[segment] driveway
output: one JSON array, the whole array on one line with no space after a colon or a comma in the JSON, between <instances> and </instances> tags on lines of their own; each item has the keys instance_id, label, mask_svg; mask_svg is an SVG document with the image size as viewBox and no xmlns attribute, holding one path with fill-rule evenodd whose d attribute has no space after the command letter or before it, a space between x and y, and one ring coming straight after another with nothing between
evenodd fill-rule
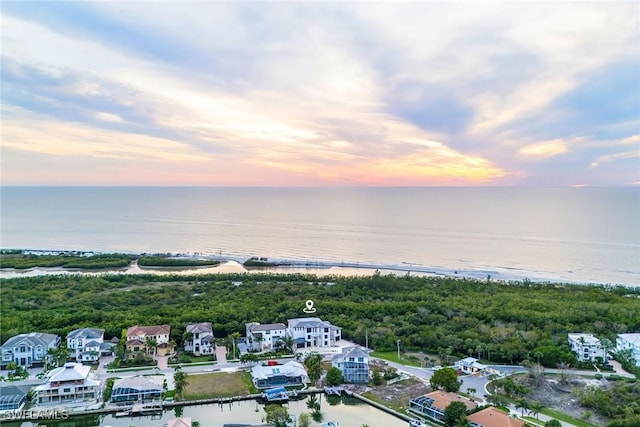
<instances>
[{"instance_id":1,"label":"driveway","mask_svg":"<svg viewBox=\"0 0 640 427\"><path fill-rule=\"evenodd\" d=\"M227 362L226 353L227 355L227 348L224 346L216 346L215 350L216 354L217 364L226 364Z\"/></svg>"},{"instance_id":2,"label":"driveway","mask_svg":"<svg viewBox=\"0 0 640 427\"><path fill-rule=\"evenodd\" d=\"M169 356L163 355L164 356L155 355L154 357L157 362L157 367L159 370L163 370L168 368L168 362Z\"/></svg>"}]
</instances>

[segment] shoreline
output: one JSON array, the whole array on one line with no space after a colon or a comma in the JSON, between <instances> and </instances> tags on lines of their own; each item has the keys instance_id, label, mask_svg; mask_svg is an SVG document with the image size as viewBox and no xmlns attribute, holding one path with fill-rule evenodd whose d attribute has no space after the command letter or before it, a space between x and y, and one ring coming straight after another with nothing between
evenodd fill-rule
<instances>
[{"instance_id":1,"label":"shoreline","mask_svg":"<svg viewBox=\"0 0 640 427\"><path fill-rule=\"evenodd\" d=\"M196 253L169 253L170 258L183 259L199 259L220 261L220 264L213 266L186 266L182 267L172 266L138 266L136 259L128 267L99 269L87 269L56 267L34 267L26 269L0 268L0 279L60 274L86 274L90 275L113 274L178 274L191 275L236 273L313 274L320 277L333 275L342 276L355 276L381 274L428 276L507 282L558 283L580 285L638 287L640 284L622 284L565 279L558 277L550 277L529 272L507 268L479 269L458 269L423 265L414 263L387 264L363 262L326 260L318 259L268 258L268 262L275 266L257 266L245 267L242 263L256 256L223 255ZM57 250L44 250L22 249L22 253L36 255L55 255L72 254L92 255L120 253L133 256L149 255L147 253Z\"/></svg>"}]
</instances>

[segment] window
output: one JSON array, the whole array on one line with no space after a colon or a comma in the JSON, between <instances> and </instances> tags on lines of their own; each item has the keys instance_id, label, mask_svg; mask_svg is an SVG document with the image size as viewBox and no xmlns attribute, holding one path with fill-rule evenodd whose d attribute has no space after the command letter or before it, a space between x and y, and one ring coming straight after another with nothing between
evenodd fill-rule
<instances>
[{"instance_id":1,"label":"window","mask_svg":"<svg viewBox=\"0 0 640 427\"><path fill-rule=\"evenodd\" d=\"M362 357L358 357L358 360L356 360L360 363L363 363L364 362L364 358Z\"/></svg>"},{"instance_id":2,"label":"window","mask_svg":"<svg viewBox=\"0 0 640 427\"><path fill-rule=\"evenodd\" d=\"M69 393L71 392L71 388L64 388L63 391L65 393Z\"/></svg>"},{"instance_id":3,"label":"window","mask_svg":"<svg viewBox=\"0 0 640 427\"><path fill-rule=\"evenodd\" d=\"M270 335L271 333L272 332L268 330L264 333L267 335Z\"/></svg>"},{"instance_id":4,"label":"window","mask_svg":"<svg viewBox=\"0 0 640 427\"><path fill-rule=\"evenodd\" d=\"M311 328L307 328L307 333L311 333Z\"/></svg>"},{"instance_id":5,"label":"window","mask_svg":"<svg viewBox=\"0 0 640 427\"><path fill-rule=\"evenodd\" d=\"M24 352L22 353L26 352L26 348L25 346L21 346L20 348L20 352Z\"/></svg>"}]
</instances>

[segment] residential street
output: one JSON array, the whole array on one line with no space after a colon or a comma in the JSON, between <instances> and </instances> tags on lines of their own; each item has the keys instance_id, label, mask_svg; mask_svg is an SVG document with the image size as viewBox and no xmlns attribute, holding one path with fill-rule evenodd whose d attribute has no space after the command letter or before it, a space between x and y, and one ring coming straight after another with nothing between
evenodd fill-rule
<instances>
[{"instance_id":1,"label":"residential street","mask_svg":"<svg viewBox=\"0 0 640 427\"><path fill-rule=\"evenodd\" d=\"M107 378L125 378L140 375L158 374L164 376L170 388L173 387L173 375L176 369L168 366L168 356L157 356L158 366L153 368L133 370L129 371L121 370L114 372L107 372L105 365L113 360L112 356L101 357L96 373L97 378L103 380ZM219 363L213 362L207 365L199 365L195 366L183 365L181 370L190 374L200 374L218 371L231 371L250 368L250 365L244 365L239 362L226 362L226 348L221 346L216 349L216 353ZM462 381L461 390L468 393L471 388L474 396L484 403L487 395L486 386L489 381L489 375L466 375L460 377ZM399 373L404 373L428 382L433 374L435 369L409 366L385 360L384 362L397 369ZM526 368L516 365L489 365L490 368L498 371L505 375L526 372ZM43 370L40 368L29 369L30 377L26 380L17 382L14 384L31 384L42 383L35 377ZM576 370L570 369L565 371L570 375L589 376L595 375L595 371ZM613 363L615 373L624 377L633 377L633 375L622 370L619 364ZM331 348L324 354L325 360L330 360L336 353L336 349ZM539 421L544 422L551 418L543 414L538 414ZM521 415L521 411L510 405L511 414ZM546 373L560 373L559 369L546 369ZM279 359L281 364L291 360L291 358ZM574 425L561 421L562 426L571 427ZM354 344L343 341L342 346L349 346ZM612 375L608 371L605 375Z\"/></svg>"}]
</instances>

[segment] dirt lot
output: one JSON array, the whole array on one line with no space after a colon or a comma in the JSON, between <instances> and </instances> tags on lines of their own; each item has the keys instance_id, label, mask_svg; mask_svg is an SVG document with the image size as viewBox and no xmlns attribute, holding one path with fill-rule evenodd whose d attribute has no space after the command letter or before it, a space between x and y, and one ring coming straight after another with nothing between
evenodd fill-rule
<instances>
[{"instance_id":1,"label":"dirt lot","mask_svg":"<svg viewBox=\"0 0 640 427\"><path fill-rule=\"evenodd\" d=\"M414 378L410 378L391 385L383 385L372 387L367 387L366 391L363 395L370 399L390 407L399 412L406 413L411 399L427 393L431 391L429 385L421 380Z\"/></svg>"},{"instance_id":2,"label":"dirt lot","mask_svg":"<svg viewBox=\"0 0 640 427\"><path fill-rule=\"evenodd\" d=\"M530 387L532 391L526 398L532 400L539 401L547 407L566 414L578 419L582 419L585 413L590 412L593 413L587 422L598 425L606 425L609 420L599 415L592 410L582 407L572 391L574 389L580 389L589 385L593 385L599 387L608 387L607 382L593 379L585 379L577 377L570 380L570 384L565 385L561 385L558 379L546 377L539 388Z\"/></svg>"}]
</instances>

